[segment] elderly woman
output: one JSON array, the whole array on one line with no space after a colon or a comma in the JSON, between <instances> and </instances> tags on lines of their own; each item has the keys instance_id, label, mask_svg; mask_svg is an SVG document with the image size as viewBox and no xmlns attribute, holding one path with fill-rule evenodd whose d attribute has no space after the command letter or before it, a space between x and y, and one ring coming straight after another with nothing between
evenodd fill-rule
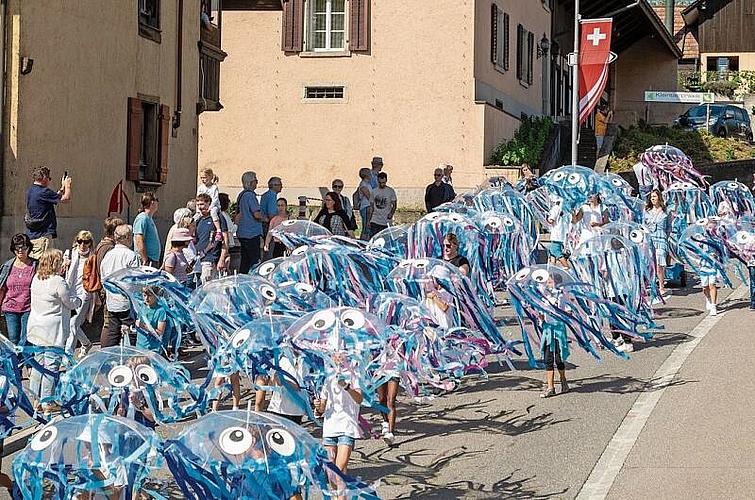
<instances>
[{"instance_id":1,"label":"elderly woman","mask_svg":"<svg viewBox=\"0 0 755 500\"><path fill-rule=\"evenodd\" d=\"M77 340L81 343L81 357L85 356L92 347L92 343L83 331L82 326L85 320L91 321L94 307L94 295L83 288L83 278L84 264L93 251L93 237L91 232L86 230L80 230L75 237L73 247L64 253L64 264L66 280L83 304L76 315L71 316L70 329L71 334L66 341L65 349L67 354L73 355Z\"/></svg>"},{"instance_id":2,"label":"elderly woman","mask_svg":"<svg viewBox=\"0 0 755 500\"><path fill-rule=\"evenodd\" d=\"M3 264L0 270L0 309L5 317L9 340L17 346L26 343L27 323L31 306L31 285L37 266L37 260L30 258L29 253L32 248L32 244L28 236L24 234L16 234L11 239L10 249L15 256Z\"/></svg>"},{"instance_id":3,"label":"elderly woman","mask_svg":"<svg viewBox=\"0 0 755 500\"><path fill-rule=\"evenodd\" d=\"M75 290L61 275L62 267L62 251L55 249L44 251L40 257L37 272L32 281L31 288L31 309L28 322L28 342L38 347L56 349L43 349L34 354L34 361L30 378L30 391L37 404L52 395L58 379L58 372L61 360L61 353L70 334L71 315L73 310L81 307L82 303ZM53 413L53 406L44 402L40 408L47 414Z\"/></svg>"}]
</instances>

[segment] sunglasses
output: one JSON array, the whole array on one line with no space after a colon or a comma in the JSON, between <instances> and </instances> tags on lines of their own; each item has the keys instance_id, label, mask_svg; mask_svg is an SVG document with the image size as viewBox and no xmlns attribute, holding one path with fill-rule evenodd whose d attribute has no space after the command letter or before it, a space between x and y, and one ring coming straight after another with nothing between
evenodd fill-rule
<instances>
[{"instance_id":1,"label":"sunglasses","mask_svg":"<svg viewBox=\"0 0 755 500\"><path fill-rule=\"evenodd\" d=\"M23 251L27 251L29 250L27 246L23 245L19 245L14 247L14 251L17 252Z\"/></svg>"},{"instance_id":2,"label":"sunglasses","mask_svg":"<svg viewBox=\"0 0 755 500\"><path fill-rule=\"evenodd\" d=\"M446 248L450 248L454 247L454 245L450 243L444 243L444 247Z\"/></svg>"},{"instance_id":3,"label":"sunglasses","mask_svg":"<svg viewBox=\"0 0 755 500\"><path fill-rule=\"evenodd\" d=\"M442 174L434 174L434 177L442 177Z\"/></svg>"},{"instance_id":4,"label":"sunglasses","mask_svg":"<svg viewBox=\"0 0 755 500\"><path fill-rule=\"evenodd\" d=\"M80 244L92 244L92 240L77 240L77 243Z\"/></svg>"},{"instance_id":5,"label":"sunglasses","mask_svg":"<svg viewBox=\"0 0 755 500\"><path fill-rule=\"evenodd\" d=\"M335 189L343 189L344 186L342 185L333 185L332 188Z\"/></svg>"}]
</instances>

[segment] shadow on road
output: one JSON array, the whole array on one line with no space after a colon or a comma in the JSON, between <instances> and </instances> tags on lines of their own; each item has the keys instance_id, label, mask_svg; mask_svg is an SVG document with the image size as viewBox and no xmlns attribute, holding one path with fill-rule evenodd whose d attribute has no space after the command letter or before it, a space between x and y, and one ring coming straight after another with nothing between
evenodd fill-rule
<instances>
[{"instance_id":1,"label":"shadow on road","mask_svg":"<svg viewBox=\"0 0 755 500\"><path fill-rule=\"evenodd\" d=\"M619 394L643 392L647 387L653 383L653 380L644 380L626 376L618 377L605 374L592 377L579 379L575 379L571 387L571 392L582 393L614 393ZM664 387L679 386L696 381L688 381L679 379L675 379L663 385Z\"/></svg>"}]
</instances>

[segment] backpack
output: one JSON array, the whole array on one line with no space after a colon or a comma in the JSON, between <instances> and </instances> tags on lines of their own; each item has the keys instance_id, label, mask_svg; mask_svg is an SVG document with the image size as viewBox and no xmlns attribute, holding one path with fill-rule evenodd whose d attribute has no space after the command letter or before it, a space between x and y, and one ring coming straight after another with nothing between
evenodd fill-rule
<instances>
[{"instance_id":1,"label":"backpack","mask_svg":"<svg viewBox=\"0 0 755 500\"><path fill-rule=\"evenodd\" d=\"M93 293L102 290L102 286L99 263L97 257L99 250L108 243L103 241L98 244L95 250L85 261L83 266L82 285L87 292Z\"/></svg>"},{"instance_id":2,"label":"backpack","mask_svg":"<svg viewBox=\"0 0 755 500\"><path fill-rule=\"evenodd\" d=\"M361 194L360 187L359 185L352 195L352 209L358 211L359 211L359 208L361 200Z\"/></svg>"}]
</instances>

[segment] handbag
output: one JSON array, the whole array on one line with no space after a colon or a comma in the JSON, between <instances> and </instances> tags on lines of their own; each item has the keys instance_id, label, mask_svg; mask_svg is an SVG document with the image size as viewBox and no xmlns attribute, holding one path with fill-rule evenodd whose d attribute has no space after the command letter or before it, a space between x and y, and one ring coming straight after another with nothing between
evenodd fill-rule
<instances>
[{"instance_id":1,"label":"handbag","mask_svg":"<svg viewBox=\"0 0 755 500\"><path fill-rule=\"evenodd\" d=\"M47 228L47 216L40 218L36 219L31 217L27 212L24 216L24 222L26 227L30 232L34 233L42 231Z\"/></svg>"}]
</instances>

